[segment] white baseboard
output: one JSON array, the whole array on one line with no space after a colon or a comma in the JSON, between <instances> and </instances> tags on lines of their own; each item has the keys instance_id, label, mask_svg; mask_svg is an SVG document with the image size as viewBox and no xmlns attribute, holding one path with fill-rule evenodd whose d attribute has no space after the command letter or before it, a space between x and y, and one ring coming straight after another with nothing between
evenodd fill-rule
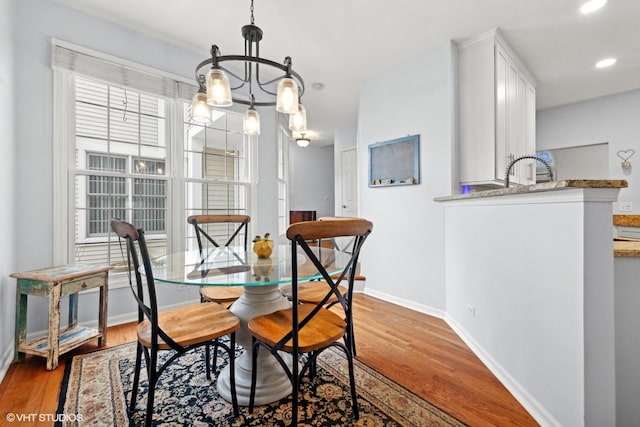
<instances>
[{"instance_id":1,"label":"white baseboard","mask_svg":"<svg viewBox=\"0 0 640 427\"><path fill-rule=\"evenodd\" d=\"M356 280L354 283L354 287L353 292L356 293L364 293L365 285L365 281L361 280Z\"/></svg>"},{"instance_id":2,"label":"white baseboard","mask_svg":"<svg viewBox=\"0 0 640 427\"><path fill-rule=\"evenodd\" d=\"M9 344L9 345L2 353L0 360L0 382L2 382L13 360L14 356L14 339Z\"/></svg>"},{"instance_id":3,"label":"white baseboard","mask_svg":"<svg viewBox=\"0 0 640 427\"><path fill-rule=\"evenodd\" d=\"M454 319L447 315L445 315L444 320L494 375L541 426L546 427L562 427L561 423L557 420L532 396L527 391L520 383L513 378L506 369L505 369L468 334L465 329L458 324Z\"/></svg>"},{"instance_id":4,"label":"white baseboard","mask_svg":"<svg viewBox=\"0 0 640 427\"><path fill-rule=\"evenodd\" d=\"M435 317L443 319L445 318L445 312L441 310L433 308L433 307L421 304L417 304L415 301L398 298L392 295L367 288L365 288L363 293L395 304L403 307L429 315Z\"/></svg>"}]
</instances>

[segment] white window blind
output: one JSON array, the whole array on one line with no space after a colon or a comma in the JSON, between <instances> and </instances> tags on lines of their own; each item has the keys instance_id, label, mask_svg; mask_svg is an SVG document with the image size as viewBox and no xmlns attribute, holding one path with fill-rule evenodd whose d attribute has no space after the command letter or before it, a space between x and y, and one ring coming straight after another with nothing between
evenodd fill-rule
<instances>
[{"instance_id":1,"label":"white window blind","mask_svg":"<svg viewBox=\"0 0 640 427\"><path fill-rule=\"evenodd\" d=\"M190 101L198 89L196 85L185 82L176 77L163 74L144 66L116 58L112 58L107 55L76 46L68 46L63 42L54 40L52 58L52 68L66 70L76 73L134 89L159 96Z\"/></svg>"}]
</instances>

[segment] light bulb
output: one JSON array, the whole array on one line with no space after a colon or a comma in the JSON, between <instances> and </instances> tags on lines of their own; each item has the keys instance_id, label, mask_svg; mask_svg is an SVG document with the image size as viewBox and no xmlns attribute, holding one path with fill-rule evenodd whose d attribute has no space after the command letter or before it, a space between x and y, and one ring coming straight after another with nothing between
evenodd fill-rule
<instances>
[{"instance_id":1,"label":"light bulb","mask_svg":"<svg viewBox=\"0 0 640 427\"><path fill-rule=\"evenodd\" d=\"M277 90L277 96L276 109L278 112L290 114L298 112L298 88L295 82L292 78L285 77L280 80Z\"/></svg>"},{"instance_id":2,"label":"light bulb","mask_svg":"<svg viewBox=\"0 0 640 427\"><path fill-rule=\"evenodd\" d=\"M300 102L298 105L298 110L294 113L289 116L289 129L296 132L303 132L307 130L307 124L306 109Z\"/></svg>"},{"instance_id":3,"label":"light bulb","mask_svg":"<svg viewBox=\"0 0 640 427\"><path fill-rule=\"evenodd\" d=\"M243 129L245 134L250 135L260 135L260 117L258 112L252 107L245 112L243 119Z\"/></svg>"},{"instance_id":4,"label":"light bulb","mask_svg":"<svg viewBox=\"0 0 640 427\"><path fill-rule=\"evenodd\" d=\"M580 9L581 13L586 14L592 13L593 12L603 7L607 2L607 0L592 0L583 4L583 5Z\"/></svg>"},{"instance_id":5,"label":"light bulb","mask_svg":"<svg viewBox=\"0 0 640 427\"><path fill-rule=\"evenodd\" d=\"M206 93L201 92L197 92L193 97L192 102L192 110L191 108L192 118L193 122L201 124L209 124L212 122L211 115L211 109L207 101L207 97Z\"/></svg>"},{"instance_id":6,"label":"light bulb","mask_svg":"<svg viewBox=\"0 0 640 427\"><path fill-rule=\"evenodd\" d=\"M596 67L599 68L605 68L613 65L616 63L616 59L614 58L606 58L608 59L604 59L596 63Z\"/></svg>"},{"instance_id":7,"label":"light bulb","mask_svg":"<svg viewBox=\"0 0 640 427\"><path fill-rule=\"evenodd\" d=\"M232 101L230 85L228 77L222 70L212 68L207 74L206 78L207 96L207 103L211 105L226 107L232 105Z\"/></svg>"}]
</instances>

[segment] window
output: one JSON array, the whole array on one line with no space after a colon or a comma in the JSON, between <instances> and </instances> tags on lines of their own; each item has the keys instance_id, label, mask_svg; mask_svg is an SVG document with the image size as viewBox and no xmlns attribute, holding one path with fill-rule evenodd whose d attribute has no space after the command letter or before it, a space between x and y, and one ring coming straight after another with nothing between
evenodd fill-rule
<instances>
[{"instance_id":1,"label":"window","mask_svg":"<svg viewBox=\"0 0 640 427\"><path fill-rule=\"evenodd\" d=\"M137 178L133 180L132 203L133 213L131 222L144 229L146 234L166 233L167 183L163 180L151 178ZM147 159L138 157L133 159L132 166L139 173L149 175L164 175L165 167L165 162L161 160Z\"/></svg>"},{"instance_id":2,"label":"window","mask_svg":"<svg viewBox=\"0 0 640 427\"><path fill-rule=\"evenodd\" d=\"M68 219L73 221L69 227L75 229L74 238L69 244L74 256L64 262L95 263L112 263L111 258L122 260L118 245L114 245L110 224L112 218L123 219L145 230L152 254L166 253L167 243L168 194L167 189L169 177L166 173L168 143L165 136L170 125L165 117L169 100L82 76L72 75L70 81L75 95L73 101L75 114L71 118L75 132L70 150L75 153L75 167L70 170L75 185L71 189L75 202Z\"/></svg>"},{"instance_id":3,"label":"window","mask_svg":"<svg viewBox=\"0 0 640 427\"><path fill-rule=\"evenodd\" d=\"M133 223L143 228L146 234L166 233L166 181L156 179L138 178L130 180L120 176L87 175L86 197L87 237L103 236L111 232L109 222L111 218L120 218ZM88 153L88 170L114 172L122 175L132 170L142 174L157 175L162 175L165 168L165 162L161 160L148 159L137 157L130 158L114 155L110 156L99 153ZM133 206L132 215L127 214L126 206ZM79 203L75 207L82 209ZM84 196L80 193L78 197Z\"/></svg>"},{"instance_id":4,"label":"window","mask_svg":"<svg viewBox=\"0 0 640 427\"><path fill-rule=\"evenodd\" d=\"M205 126L184 122L185 136L184 164L186 209L185 217L196 214L249 214L249 179L250 175L248 154L250 138L243 135L242 116L238 114L226 114L215 111L212 124ZM226 241L234 231L234 225L218 224L207 230L216 241ZM198 248L194 230L185 223L188 249ZM190 115L185 110L185 118Z\"/></svg>"},{"instance_id":5,"label":"window","mask_svg":"<svg viewBox=\"0 0 640 427\"><path fill-rule=\"evenodd\" d=\"M117 265L123 261L119 245L109 226L111 218L121 218L145 230L151 257L192 247L192 231L185 221L187 216L196 213L249 213L250 175L250 148L252 141L242 133L242 114L231 111L216 111L213 124L205 126L191 124L189 97L196 89L184 90L185 84L158 76L162 84L155 84L153 75L147 70L139 76L135 70L55 45L54 50L54 87L56 103L54 110L56 129L54 156L54 182L56 206L54 210L56 263L104 263ZM81 74L78 68L96 76ZM118 70L110 73L110 67Z\"/></svg>"},{"instance_id":6,"label":"window","mask_svg":"<svg viewBox=\"0 0 640 427\"><path fill-rule=\"evenodd\" d=\"M125 210L128 192L125 178L94 175L87 176L88 183L86 193L87 201L86 205L88 211L86 228L88 237L103 236L109 232L108 223L107 208L112 205L111 216L117 218L126 218ZM88 156L88 170L126 173L127 158L91 153Z\"/></svg>"}]
</instances>

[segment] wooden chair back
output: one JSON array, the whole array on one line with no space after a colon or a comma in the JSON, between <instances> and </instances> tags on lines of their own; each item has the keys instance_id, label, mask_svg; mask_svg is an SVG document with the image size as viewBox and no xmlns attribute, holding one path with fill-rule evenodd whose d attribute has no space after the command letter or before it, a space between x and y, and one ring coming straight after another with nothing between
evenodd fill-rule
<instances>
[{"instance_id":1,"label":"wooden chair back","mask_svg":"<svg viewBox=\"0 0 640 427\"><path fill-rule=\"evenodd\" d=\"M228 246L233 243L237 236L243 232L243 241L244 249L247 250L248 238L248 224L251 219L249 215L236 215L216 214L214 215L192 215L187 218L187 222L193 226L195 231L198 244L199 251L202 252L203 246L203 242L202 237L206 238L211 244L217 247L221 246L214 238L212 234L220 233L220 235L229 236L226 242L222 246ZM219 229L210 228L205 226L213 224L218 225L224 224L236 226L231 229L227 229L224 233Z\"/></svg>"}]
</instances>

